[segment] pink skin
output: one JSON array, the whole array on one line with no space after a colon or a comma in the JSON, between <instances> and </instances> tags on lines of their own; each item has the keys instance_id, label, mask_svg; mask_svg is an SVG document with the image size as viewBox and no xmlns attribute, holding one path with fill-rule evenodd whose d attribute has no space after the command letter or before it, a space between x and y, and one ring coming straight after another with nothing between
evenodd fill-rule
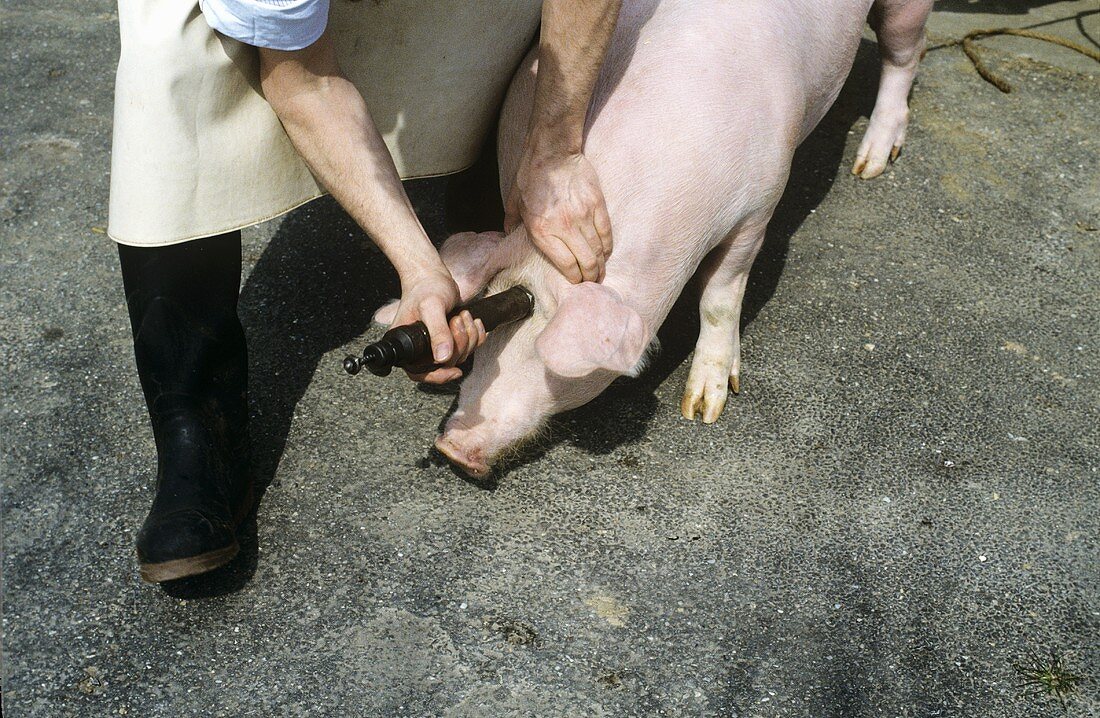
<instances>
[{"instance_id":1,"label":"pink skin","mask_svg":"<svg viewBox=\"0 0 1100 718\"><path fill-rule=\"evenodd\" d=\"M647 346L687 282L698 272L701 286L701 329L681 407L685 417L711 423L721 413L729 388L738 389L740 368L738 326L745 280L785 184L793 152L833 103L851 66L871 0L749 0L735 4L718 0L646 0L624 4L589 113L585 151L599 174L616 240L603 283L571 285L531 248L521 227L510 235L456 235L444 245L443 255L465 299L487 286L492 293L521 282L536 295L536 315L517 328L496 331L476 353L472 371L463 383L457 408L435 445L472 476L484 476L502 453L536 431L552 415L582 405L601 393L617 375L637 373ZM877 103L857 164L864 178L881 172L903 139L908 115L907 96L923 40L922 28L932 0L877 0L873 20L883 48L884 69ZM532 53L517 73L502 111L498 144L503 194L509 193L530 111L537 63Z\"/></svg>"}]
</instances>

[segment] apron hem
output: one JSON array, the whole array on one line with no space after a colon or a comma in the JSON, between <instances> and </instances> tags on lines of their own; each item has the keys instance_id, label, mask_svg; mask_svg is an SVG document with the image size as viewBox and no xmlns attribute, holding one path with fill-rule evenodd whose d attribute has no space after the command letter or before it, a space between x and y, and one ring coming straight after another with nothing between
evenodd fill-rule
<instances>
[{"instance_id":1,"label":"apron hem","mask_svg":"<svg viewBox=\"0 0 1100 718\"><path fill-rule=\"evenodd\" d=\"M310 196L272 214L250 221L234 223L224 229L205 230L192 235L164 240L139 242L121 238L108 227L107 236L118 244L136 247L154 247L167 246L215 236L251 227L281 216L327 194L325 191Z\"/></svg>"},{"instance_id":2,"label":"apron hem","mask_svg":"<svg viewBox=\"0 0 1100 718\"><path fill-rule=\"evenodd\" d=\"M245 222L239 222L223 229L204 231L183 237L157 241L139 242L121 238L113 232L108 225L107 235L110 239L118 244L137 247L153 247L168 246L240 230L277 218L330 193L323 191L296 202L285 208L261 218ZM458 169L441 172L424 174L400 178L404 181L436 178L456 174L472 167L476 160Z\"/></svg>"}]
</instances>

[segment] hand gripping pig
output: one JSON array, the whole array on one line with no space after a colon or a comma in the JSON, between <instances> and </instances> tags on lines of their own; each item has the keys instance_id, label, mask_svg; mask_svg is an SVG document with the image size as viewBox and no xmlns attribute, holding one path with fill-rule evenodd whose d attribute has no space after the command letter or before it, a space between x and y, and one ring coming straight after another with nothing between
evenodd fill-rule
<instances>
[{"instance_id":1,"label":"hand gripping pig","mask_svg":"<svg viewBox=\"0 0 1100 718\"><path fill-rule=\"evenodd\" d=\"M700 330L681 406L685 418L714 422L724 407L728 389L739 389L739 319L749 271L786 182L794 151L833 104L851 67L866 18L877 34L882 62L879 95L852 172L864 178L876 177L896 155L904 140L908 117L907 97L924 46L924 24L933 0L644 0L625 3L590 107L584 151L598 172L612 222L615 245L602 283L569 284L530 244L522 227L511 233L458 234L448 239L441 251L466 301L487 288L491 294L521 283L535 293L537 309L529 321L493 332L477 353L454 412L435 445L470 476L486 475L492 464L538 430L548 417L591 401L619 375L636 375L643 367L649 344L687 282L698 272L701 281ZM505 196L514 177L532 103L538 59L533 51L514 78L499 121L499 167ZM378 320L392 319L392 307L379 311Z\"/></svg>"}]
</instances>

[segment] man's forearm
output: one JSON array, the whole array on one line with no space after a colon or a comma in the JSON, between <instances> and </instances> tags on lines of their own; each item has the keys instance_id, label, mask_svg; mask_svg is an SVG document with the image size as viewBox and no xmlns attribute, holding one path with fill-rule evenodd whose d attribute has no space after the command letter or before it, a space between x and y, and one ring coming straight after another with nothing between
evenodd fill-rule
<instances>
[{"instance_id":1,"label":"man's forearm","mask_svg":"<svg viewBox=\"0 0 1100 718\"><path fill-rule=\"evenodd\" d=\"M324 73L307 72L297 63L273 63L264 60L263 88L295 147L322 184L378 245L403 277L426 271L445 270L409 203L387 147L375 127L360 93L340 72L333 61ZM329 48L317 48L317 52L328 52Z\"/></svg>"},{"instance_id":2,"label":"man's forearm","mask_svg":"<svg viewBox=\"0 0 1100 718\"><path fill-rule=\"evenodd\" d=\"M544 0L537 76L533 108L523 153L506 202L506 230L523 221L532 242L570 282L600 281L612 246L610 218L595 169L583 152L585 123L595 85L613 34L621 4L621 0Z\"/></svg>"},{"instance_id":3,"label":"man's forearm","mask_svg":"<svg viewBox=\"0 0 1100 718\"><path fill-rule=\"evenodd\" d=\"M534 145L530 149L538 153L565 154L581 153L583 146L583 133L588 108L604 56L611 41L622 0L544 0L543 6L537 83L528 141Z\"/></svg>"}]
</instances>

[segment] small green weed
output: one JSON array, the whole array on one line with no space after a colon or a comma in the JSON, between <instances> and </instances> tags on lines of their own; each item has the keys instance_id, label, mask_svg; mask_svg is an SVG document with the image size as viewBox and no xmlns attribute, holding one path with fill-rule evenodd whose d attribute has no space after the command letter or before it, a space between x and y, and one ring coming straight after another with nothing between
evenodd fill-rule
<instances>
[{"instance_id":1,"label":"small green weed","mask_svg":"<svg viewBox=\"0 0 1100 718\"><path fill-rule=\"evenodd\" d=\"M1082 677L1069 671L1065 665L1065 657L1051 651L1049 657L1034 655L1025 662L1014 666L1015 670L1025 679L1019 687L1024 690L1026 695L1044 695L1057 698L1065 709L1069 697L1074 692L1081 681Z\"/></svg>"}]
</instances>

